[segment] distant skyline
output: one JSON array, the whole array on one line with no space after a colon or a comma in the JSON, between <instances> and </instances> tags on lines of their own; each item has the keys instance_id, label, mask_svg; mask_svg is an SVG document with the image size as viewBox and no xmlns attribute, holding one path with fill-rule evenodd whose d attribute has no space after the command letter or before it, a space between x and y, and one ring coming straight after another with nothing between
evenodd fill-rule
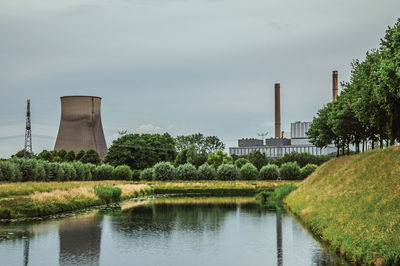
<instances>
[{"instance_id":1,"label":"distant skyline","mask_svg":"<svg viewBox=\"0 0 400 266\"><path fill-rule=\"evenodd\" d=\"M140 133L158 133L169 132L172 136L199 133L218 136L228 147L237 145L237 138L258 138L257 133L269 132L267 138L274 136L274 83L281 83L281 116L282 130L290 132L290 123L296 121L311 121L316 112L332 98L332 70L339 70L339 81L348 81L350 74L350 64L353 59L363 59L366 51L378 47L387 27L393 25L399 16L400 4L399 0L365 1L360 0L331 2L312 0L299 1L291 0L162 0L68 0L52 1L2 0L0 13L0 157L8 157L24 147L26 99L31 99L33 146L34 152L53 149L59 125L61 106L59 97L69 95L92 95L102 97L102 121L108 147L117 136L119 130Z\"/></svg>"}]
</instances>

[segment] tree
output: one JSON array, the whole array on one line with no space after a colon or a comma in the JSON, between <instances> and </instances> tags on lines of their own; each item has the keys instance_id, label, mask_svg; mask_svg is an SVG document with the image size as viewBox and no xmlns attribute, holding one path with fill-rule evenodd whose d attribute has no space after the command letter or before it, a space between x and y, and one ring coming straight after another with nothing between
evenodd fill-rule
<instances>
[{"instance_id":1,"label":"tree","mask_svg":"<svg viewBox=\"0 0 400 266\"><path fill-rule=\"evenodd\" d=\"M220 150L218 150L218 151L210 153L208 156L207 163L211 165L216 169L222 164L233 164L233 161L231 157L227 154Z\"/></svg>"},{"instance_id":2,"label":"tree","mask_svg":"<svg viewBox=\"0 0 400 266\"><path fill-rule=\"evenodd\" d=\"M39 159L41 159L46 160L51 162L53 159L53 154L47 150L44 150L38 154L37 157Z\"/></svg>"},{"instance_id":3,"label":"tree","mask_svg":"<svg viewBox=\"0 0 400 266\"><path fill-rule=\"evenodd\" d=\"M139 170L151 167L158 162L164 161L169 162L173 162L176 156L175 141L168 133L163 134L131 134L125 135L113 141L113 142L104 160L104 162L108 163L114 166L123 165L127 165L134 169Z\"/></svg>"},{"instance_id":4,"label":"tree","mask_svg":"<svg viewBox=\"0 0 400 266\"><path fill-rule=\"evenodd\" d=\"M80 161L83 163L91 163L97 165L101 163L101 160L99 154L96 150L92 149L89 149L81 159Z\"/></svg>"},{"instance_id":5,"label":"tree","mask_svg":"<svg viewBox=\"0 0 400 266\"><path fill-rule=\"evenodd\" d=\"M261 153L261 152L257 150L254 150L248 154L247 158L259 171L263 166L268 164L268 160L265 153Z\"/></svg>"},{"instance_id":6,"label":"tree","mask_svg":"<svg viewBox=\"0 0 400 266\"><path fill-rule=\"evenodd\" d=\"M226 147L225 146L219 138L215 136L209 136L205 137L202 133L198 133L194 134L185 136L181 135L176 137L176 148L178 152L183 151L183 150L189 148L193 144L196 149L198 154L214 152L218 150L222 150Z\"/></svg>"},{"instance_id":7,"label":"tree","mask_svg":"<svg viewBox=\"0 0 400 266\"><path fill-rule=\"evenodd\" d=\"M80 161L83 156L85 155L85 151L84 150L80 150L76 155L75 159L78 161Z\"/></svg>"},{"instance_id":8,"label":"tree","mask_svg":"<svg viewBox=\"0 0 400 266\"><path fill-rule=\"evenodd\" d=\"M64 160L64 161L69 162L73 162L75 159L75 152L72 150L71 150L65 155Z\"/></svg>"}]
</instances>

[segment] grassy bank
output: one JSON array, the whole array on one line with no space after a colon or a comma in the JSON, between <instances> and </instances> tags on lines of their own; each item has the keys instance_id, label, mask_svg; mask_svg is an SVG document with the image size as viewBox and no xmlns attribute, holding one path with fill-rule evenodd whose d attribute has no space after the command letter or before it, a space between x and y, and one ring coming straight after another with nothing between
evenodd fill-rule
<instances>
[{"instance_id":1,"label":"grassy bank","mask_svg":"<svg viewBox=\"0 0 400 266\"><path fill-rule=\"evenodd\" d=\"M85 181L63 182L35 182L13 183L0 183L0 219L12 219L36 217L40 217L72 211L103 204L95 192L94 187L98 185L106 185L119 187L122 191L121 200L138 197L143 195L162 194L175 194L192 195L215 196L254 196L258 190L274 190L275 187L292 183L297 183L292 181L283 181L279 182L269 181L180 181L152 182L154 181L142 182L114 181Z\"/></svg>"},{"instance_id":2,"label":"grassy bank","mask_svg":"<svg viewBox=\"0 0 400 266\"><path fill-rule=\"evenodd\" d=\"M327 242L341 254L353 261L366 264L387 265L400 263L400 147L394 147L383 150L377 150L362 154L335 159L328 162L321 167L307 179L300 184L298 189L290 194L284 201L293 213L299 217L313 232Z\"/></svg>"}]
</instances>

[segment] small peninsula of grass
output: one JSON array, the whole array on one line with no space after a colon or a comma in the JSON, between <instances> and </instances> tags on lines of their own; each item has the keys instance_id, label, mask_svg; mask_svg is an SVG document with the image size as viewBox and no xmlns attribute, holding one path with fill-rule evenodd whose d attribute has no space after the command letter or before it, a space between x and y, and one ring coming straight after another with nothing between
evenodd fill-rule
<instances>
[{"instance_id":1,"label":"small peninsula of grass","mask_svg":"<svg viewBox=\"0 0 400 266\"><path fill-rule=\"evenodd\" d=\"M102 192L98 189L102 187L115 187L121 189L120 200L124 200L138 197L146 195L166 195L170 194L212 196L254 196L258 191L265 190L273 191L276 187L299 182L295 181L189 181L149 181L135 182L111 180L105 181L82 181L60 182L32 182L0 183L0 219L18 219L38 217L42 217L74 211L115 201L116 200L106 200L101 196L109 190L101 188Z\"/></svg>"},{"instance_id":2,"label":"small peninsula of grass","mask_svg":"<svg viewBox=\"0 0 400 266\"><path fill-rule=\"evenodd\" d=\"M318 169L307 179L298 185L298 189L290 194L284 200L290 210L302 220L315 234L328 243L340 253L348 259L358 263L381 265L398 265L400 261L400 147L394 147L381 150L375 150L363 154L339 158L328 162Z\"/></svg>"}]
</instances>

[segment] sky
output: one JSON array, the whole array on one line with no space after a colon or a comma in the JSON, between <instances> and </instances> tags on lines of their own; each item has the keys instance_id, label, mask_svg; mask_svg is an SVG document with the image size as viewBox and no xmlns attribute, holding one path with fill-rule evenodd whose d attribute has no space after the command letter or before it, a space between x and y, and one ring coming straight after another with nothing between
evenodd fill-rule
<instances>
[{"instance_id":1,"label":"sky","mask_svg":"<svg viewBox=\"0 0 400 266\"><path fill-rule=\"evenodd\" d=\"M362 59L367 51L378 47L387 27L394 24L399 16L400 0L340 0L334 1L308 0L72 0L0 0L0 157L8 157L24 147L26 100L31 99L33 149L36 154L44 149L53 150L60 120L60 96L73 95L92 95L102 97L102 122L108 147L121 129L133 133L169 133L174 136L201 132L205 135L216 135L229 147L237 146L237 139L258 137L257 133L269 132L267 137L274 136L274 83L281 83L281 108L282 130L290 132L290 122L311 121L316 112L332 99L332 70L339 70L339 81L348 81L350 76L350 64L353 59Z\"/></svg>"}]
</instances>

